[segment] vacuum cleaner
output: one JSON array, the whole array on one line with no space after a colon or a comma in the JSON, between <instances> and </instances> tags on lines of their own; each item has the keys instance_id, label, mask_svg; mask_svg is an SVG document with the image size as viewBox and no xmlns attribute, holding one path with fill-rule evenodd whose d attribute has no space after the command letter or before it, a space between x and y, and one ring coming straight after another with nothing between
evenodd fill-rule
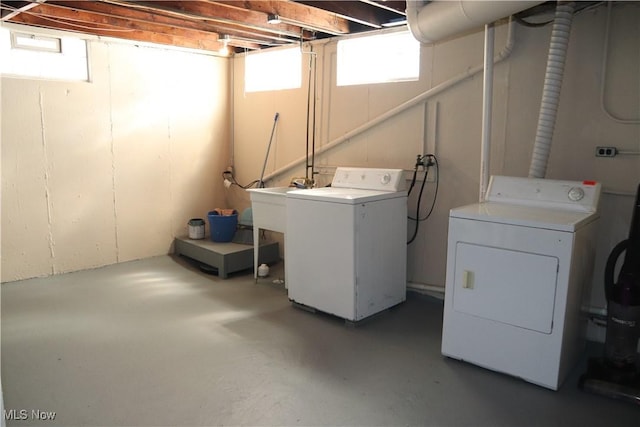
<instances>
[{"instance_id":1,"label":"vacuum cleaner","mask_svg":"<svg viewBox=\"0 0 640 427\"><path fill-rule=\"evenodd\" d=\"M607 326L604 353L603 358L589 359L587 372L579 378L579 387L587 391L630 402L640 405L640 364L637 349L640 336L640 185L638 186L628 239L621 242L614 247L607 260L604 277L605 295L607 302ZM624 260L616 282L614 278L618 258L625 252Z\"/></svg>"}]
</instances>

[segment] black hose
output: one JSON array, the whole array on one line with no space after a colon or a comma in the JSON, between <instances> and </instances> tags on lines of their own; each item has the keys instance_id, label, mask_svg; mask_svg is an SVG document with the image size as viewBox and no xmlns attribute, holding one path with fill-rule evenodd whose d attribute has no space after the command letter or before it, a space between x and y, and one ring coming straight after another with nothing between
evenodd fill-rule
<instances>
[{"instance_id":1,"label":"black hose","mask_svg":"<svg viewBox=\"0 0 640 427\"><path fill-rule=\"evenodd\" d=\"M410 195L413 188L415 184L417 177L417 173L418 167L417 165L414 169L414 170L410 186L408 190L408 196Z\"/></svg>"},{"instance_id":2,"label":"black hose","mask_svg":"<svg viewBox=\"0 0 640 427\"><path fill-rule=\"evenodd\" d=\"M417 222L412 236L407 243L407 245L411 244L417 236L419 228L420 222L424 221L430 217L434 209L437 197L439 185L439 167L437 158L433 155L429 154L423 157L428 159L425 174L425 176L420 189L416 206L416 213L415 218L408 216L409 219ZM424 218L420 218L420 211L424 189L425 186L428 179L428 169L434 163L436 170L436 186L432 203L428 213ZM417 171L417 166L416 166L410 187L409 192L410 193L415 183ZM433 163L430 163L432 159Z\"/></svg>"},{"instance_id":3,"label":"black hose","mask_svg":"<svg viewBox=\"0 0 640 427\"><path fill-rule=\"evenodd\" d=\"M428 167L425 172L425 174L421 187L416 205L416 218L419 218L419 216L421 201L425 184L426 184L428 176ZM413 234L409 241L408 240L407 245L412 243L415 239L417 235L420 221L416 219L416 222ZM409 219L414 219L410 217L409 217Z\"/></svg>"},{"instance_id":4,"label":"black hose","mask_svg":"<svg viewBox=\"0 0 640 427\"><path fill-rule=\"evenodd\" d=\"M228 171L224 171L222 174L223 180L226 179L232 184L230 185L235 185L241 188L245 189L250 188L255 185L261 182L261 180L255 180L246 185L243 185L237 182L232 172Z\"/></svg>"}]
</instances>

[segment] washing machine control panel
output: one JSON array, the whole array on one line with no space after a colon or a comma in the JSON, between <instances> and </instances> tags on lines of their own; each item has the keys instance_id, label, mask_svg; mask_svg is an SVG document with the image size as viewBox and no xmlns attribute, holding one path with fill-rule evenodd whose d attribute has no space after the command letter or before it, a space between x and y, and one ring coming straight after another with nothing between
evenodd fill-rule
<instances>
[{"instance_id":1,"label":"washing machine control panel","mask_svg":"<svg viewBox=\"0 0 640 427\"><path fill-rule=\"evenodd\" d=\"M332 183L332 187L387 191L401 191L405 189L405 181L403 169L387 169L363 168L339 167L336 170Z\"/></svg>"},{"instance_id":2,"label":"washing machine control panel","mask_svg":"<svg viewBox=\"0 0 640 427\"><path fill-rule=\"evenodd\" d=\"M601 184L593 181L571 181L531 178L492 176L487 193L486 201L553 208L558 208L581 212L596 212L601 189Z\"/></svg>"}]
</instances>

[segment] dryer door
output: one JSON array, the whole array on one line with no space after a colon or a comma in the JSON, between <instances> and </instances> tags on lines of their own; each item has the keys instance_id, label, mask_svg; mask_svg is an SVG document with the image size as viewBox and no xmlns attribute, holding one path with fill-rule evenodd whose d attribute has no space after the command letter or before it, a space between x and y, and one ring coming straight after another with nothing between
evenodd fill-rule
<instances>
[{"instance_id":1,"label":"dryer door","mask_svg":"<svg viewBox=\"0 0 640 427\"><path fill-rule=\"evenodd\" d=\"M551 256L461 242L457 242L456 247L454 288L453 293L453 310L471 315L548 334L552 331L554 309L558 271L558 258Z\"/></svg>"}]
</instances>

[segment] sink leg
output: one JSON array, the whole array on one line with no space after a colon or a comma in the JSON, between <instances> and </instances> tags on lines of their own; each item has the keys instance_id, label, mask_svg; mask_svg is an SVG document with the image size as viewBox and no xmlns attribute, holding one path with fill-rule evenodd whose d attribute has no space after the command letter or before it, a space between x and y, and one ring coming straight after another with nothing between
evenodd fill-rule
<instances>
[{"instance_id":1,"label":"sink leg","mask_svg":"<svg viewBox=\"0 0 640 427\"><path fill-rule=\"evenodd\" d=\"M254 278L256 283L257 283L258 275L258 271L259 249L259 227L255 226L253 228L253 238L254 260Z\"/></svg>"}]
</instances>

